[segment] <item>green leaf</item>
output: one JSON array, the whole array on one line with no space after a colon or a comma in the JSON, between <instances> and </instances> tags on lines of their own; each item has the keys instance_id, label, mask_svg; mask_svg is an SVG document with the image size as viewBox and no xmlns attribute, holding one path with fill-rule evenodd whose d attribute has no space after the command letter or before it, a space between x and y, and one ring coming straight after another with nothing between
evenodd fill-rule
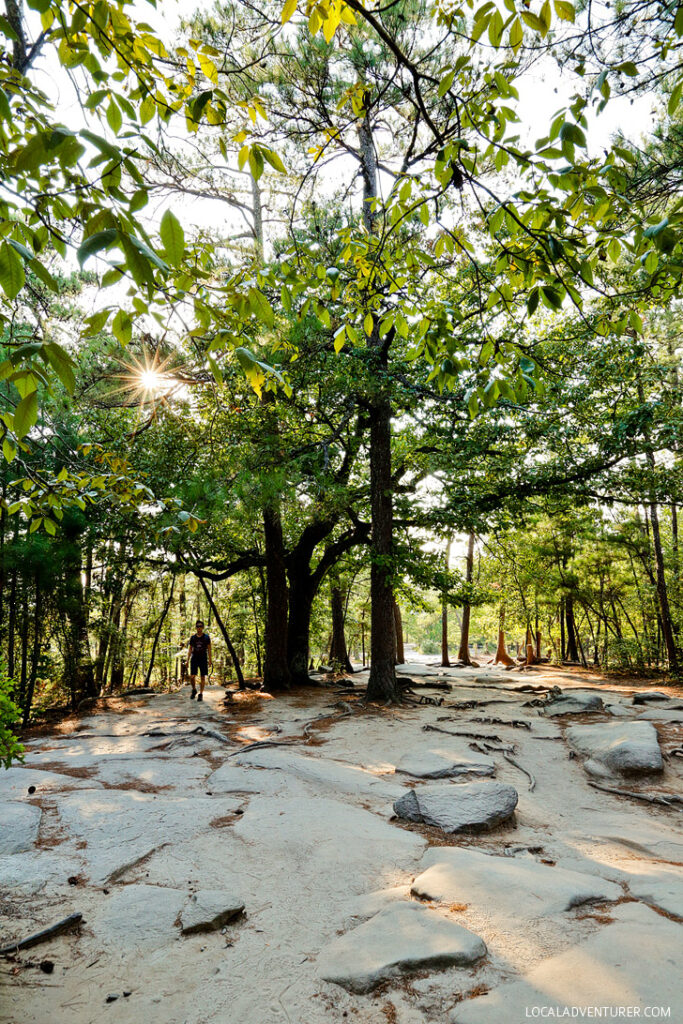
<instances>
[{"instance_id":1,"label":"green leaf","mask_svg":"<svg viewBox=\"0 0 683 1024\"><path fill-rule=\"evenodd\" d=\"M55 342L49 342L44 347L45 357L65 388L70 394L74 392L76 382L73 367L75 365L74 361L71 357L60 345Z\"/></svg>"},{"instance_id":2,"label":"green leaf","mask_svg":"<svg viewBox=\"0 0 683 1024\"><path fill-rule=\"evenodd\" d=\"M132 336L132 321L130 315L123 310L119 310L114 318L112 325L112 332L119 342L125 347L130 343Z\"/></svg>"},{"instance_id":3,"label":"green leaf","mask_svg":"<svg viewBox=\"0 0 683 1024\"><path fill-rule=\"evenodd\" d=\"M181 262L184 254L185 246L184 232L182 226L177 218L171 210L166 210L161 220L160 229L161 238L167 258L172 265L178 266Z\"/></svg>"},{"instance_id":4,"label":"green leaf","mask_svg":"<svg viewBox=\"0 0 683 1024\"><path fill-rule=\"evenodd\" d=\"M122 113L112 97L106 111L106 118L108 123L114 134L118 135L119 132L122 126Z\"/></svg>"},{"instance_id":5,"label":"green leaf","mask_svg":"<svg viewBox=\"0 0 683 1024\"><path fill-rule=\"evenodd\" d=\"M14 415L14 433L19 438L24 437L37 422L38 412L38 395L36 391L33 391L20 401L15 410Z\"/></svg>"},{"instance_id":6,"label":"green leaf","mask_svg":"<svg viewBox=\"0 0 683 1024\"><path fill-rule=\"evenodd\" d=\"M455 69L452 69L441 79L438 90L438 95L441 99L450 90L455 76Z\"/></svg>"},{"instance_id":7,"label":"green leaf","mask_svg":"<svg viewBox=\"0 0 683 1024\"><path fill-rule=\"evenodd\" d=\"M0 87L0 116L4 121L11 122L12 118L11 110L7 94Z\"/></svg>"},{"instance_id":8,"label":"green leaf","mask_svg":"<svg viewBox=\"0 0 683 1024\"><path fill-rule=\"evenodd\" d=\"M637 67L634 62L630 61L625 61L617 66L616 70L621 72L625 74L630 77L635 77L638 75L638 71Z\"/></svg>"},{"instance_id":9,"label":"green leaf","mask_svg":"<svg viewBox=\"0 0 683 1024\"><path fill-rule=\"evenodd\" d=\"M562 295L553 288L549 286L543 286L541 289L541 297L545 305L552 310L559 310L562 305Z\"/></svg>"},{"instance_id":10,"label":"green leaf","mask_svg":"<svg viewBox=\"0 0 683 1024\"><path fill-rule=\"evenodd\" d=\"M141 253L147 260L163 272L168 273L170 268L145 242L132 235L128 235L127 238L137 251Z\"/></svg>"},{"instance_id":11,"label":"green leaf","mask_svg":"<svg viewBox=\"0 0 683 1024\"><path fill-rule=\"evenodd\" d=\"M11 463L16 456L17 452L16 446L12 444L8 437L4 437L2 445L3 455L7 463Z\"/></svg>"},{"instance_id":12,"label":"green leaf","mask_svg":"<svg viewBox=\"0 0 683 1024\"><path fill-rule=\"evenodd\" d=\"M509 45L516 53L520 47L523 41L523 29L519 18L515 18L510 27L509 40Z\"/></svg>"},{"instance_id":13,"label":"green leaf","mask_svg":"<svg viewBox=\"0 0 683 1024\"><path fill-rule=\"evenodd\" d=\"M10 244L3 242L0 248L0 284L8 299L13 300L19 294L25 283L25 274L23 262L21 258Z\"/></svg>"},{"instance_id":14,"label":"green leaf","mask_svg":"<svg viewBox=\"0 0 683 1024\"><path fill-rule=\"evenodd\" d=\"M267 327L272 328L274 325L274 312L268 300L262 292L252 286L248 293L248 298L251 310Z\"/></svg>"},{"instance_id":15,"label":"green leaf","mask_svg":"<svg viewBox=\"0 0 683 1024\"><path fill-rule=\"evenodd\" d=\"M279 173L286 174L286 169L279 155L274 151L263 146L260 151L270 165Z\"/></svg>"},{"instance_id":16,"label":"green leaf","mask_svg":"<svg viewBox=\"0 0 683 1024\"><path fill-rule=\"evenodd\" d=\"M560 140L567 141L579 146L585 148L586 144L586 138L584 133L580 127L572 122L565 122L560 130Z\"/></svg>"},{"instance_id":17,"label":"green leaf","mask_svg":"<svg viewBox=\"0 0 683 1024\"><path fill-rule=\"evenodd\" d=\"M77 256L79 263L82 267L87 259L104 249L109 248L115 241L117 237L117 230L112 228L106 230L97 232L87 238L81 245L77 251Z\"/></svg>"},{"instance_id":18,"label":"green leaf","mask_svg":"<svg viewBox=\"0 0 683 1024\"><path fill-rule=\"evenodd\" d=\"M679 82L673 89L668 102L668 113L670 117L674 115L678 107L683 89L683 82Z\"/></svg>"}]
</instances>

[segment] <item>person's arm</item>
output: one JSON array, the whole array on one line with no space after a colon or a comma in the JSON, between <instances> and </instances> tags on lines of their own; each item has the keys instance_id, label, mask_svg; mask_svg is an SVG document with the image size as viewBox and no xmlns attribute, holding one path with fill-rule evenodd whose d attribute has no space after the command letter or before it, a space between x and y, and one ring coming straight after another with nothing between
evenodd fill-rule
<instances>
[{"instance_id":1,"label":"person's arm","mask_svg":"<svg viewBox=\"0 0 683 1024\"><path fill-rule=\"evenodd\" d=\"M211 669L213 667L212 656L212 645L209 637L207 649L208 659L208 664Z\"/></svg>"},{"instance_id":2,"label":"person's arm","mask_svg":"<svg viewBox=\"0 0 683 1024\"><path fill-rule=\"evenodd\" d=\"M188 646L188 648L186 660L188 665L189 665L191 660L192 654L192 647L191 642Z\"/></svg>"}]
</instances>

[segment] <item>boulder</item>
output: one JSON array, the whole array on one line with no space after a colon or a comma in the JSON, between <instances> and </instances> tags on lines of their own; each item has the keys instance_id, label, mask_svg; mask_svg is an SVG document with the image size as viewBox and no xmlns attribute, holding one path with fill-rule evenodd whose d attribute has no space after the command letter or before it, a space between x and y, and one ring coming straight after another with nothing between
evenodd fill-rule
<instances>
[{"instance_id":1,"label":"boulder","mask_svg":"<svg viewBox=\"0 0 683 1024\"><path fill-rule=\"evenodd\" d=\"M599 712L603 710L603 702L601 697L594 693L583 693L575 691L565 692L559 691L559 688L554 688L546 701L540 709L543 714L549 716L555 716L567 714L575 714Z\"/></svg>"},{"instance_id":2,"label":"boulder","mask_svg":"<svg viewBox=\"0 0 683 1024\"><path fill-rule=\"evenodd\" d=\"M416 778L436 779L441 778L477 776L493 776L495 772L495 764L493 760L485 755L473 757L443 749L432 749L421 752L417 751L404 756L396 766L396 772L410 775Z\"/></svg>"},{"instance_id":3,"label":"boulder","mask_svg":"<svg viewBox=\"0 0 683 1024\"><path fill-rule=\"evenodd\" d=\"M412 884L412 893L420 898L438 902L471 904L480 909L486 909L497 920L502 917L513 921L556 914L591 901L617 900L623 895L620 886L596 876L544 865L529 857L517 858L490 855L473 849L438 847L428 850L423 860L427 868Z\"/></svg>"},{"instance_id":4,"label":"boulder","mask_svg":"<svg viewBox=\"0 0 683 1024\"><path fill-rule=\"evenodd\" d=\"M244 910L244 902L234 894L221 890L202 890L198 893L194 894L183 908L180 921L182 934L186 935L219 930L226 924L242 914Z\"/></svg>"},{"instance_id":5,"label":"boulder","mask_svg":"<svg viewBox=\"0 0 683 1024\"><path fill-rule=\"evenodd\" d=\"M660 691L644 691L646 692L634 693L633 698L633 704L638 705L645 704L651 701L671 700L669 695Z\"/></svg>"},{"instance_id":6,"label":"boulder","mask_svg":"<svg viewBox=\"0 0 683 1024\"><path fill-rule=\"evenodd\" d=\"M398 817L439 827L449 833L468 831L486 831L508 820L513 813L518 801L518 795L514 786L492 781L456 784L428 785L411 790L395 801L393 808Z\"/></svg>"},{"instance_id":7,"label":"boulder","mask_svg":"<svg viewBox=\"0 0 683 1024\"><path fill-rule=\"evenodd\" d=\"M569 727L566 735L572 747L589 758L583 765L590 774L603 775L611 773L621 775L636 775L663 771L663 763L656 730L650 722L627 722L619 721Z\"/></svg>"},{"instance_id":8,"label":"boulder","mask_svg":"<svg viewBox=\"0 0 683 1024\"><path fill-rule=\"evenodd\" d=\"M319 971L324 980L337 984L351 992L362 994L371 991L381 983L418 970L472 965L487 953L485 944L478 936L435 912L411 902L400 902L382 911L363 924L335 940L323 951L319 963Z\"/></svg>"},{"instance_id":9,"label":"boulder","mask_svg":"<svg viewBox=\"0 0 683 1024\"><path fill-rule=\"evenodd\" d=\"M0 804L0 821L3 825L0 829L0 855L19 853L31 850L37 840L42 812L40 808L34 805L11 801Z\"/></svg>"}]
</instances>

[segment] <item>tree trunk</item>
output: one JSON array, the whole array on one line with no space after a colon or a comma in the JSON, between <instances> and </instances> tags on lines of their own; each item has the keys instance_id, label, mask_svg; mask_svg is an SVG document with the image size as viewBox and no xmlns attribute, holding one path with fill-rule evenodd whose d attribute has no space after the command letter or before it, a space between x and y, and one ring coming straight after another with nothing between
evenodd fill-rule
<instances>
[{"instance_id":1,"label":"tree trunk","mask_svg":"<svg viewBox=\"0 0 683 1024\"><path fill-rule=\"evenodd\" d=\"M198 577L208 602L227 647L236 673L239 690L245 690L246 686L239 658L215 603L207 585L203 577Z\"/></svg>"},{"instance_id":2,"label":"tree trunk","mask_svg":"<svg viewBox=\"0 0 683 1024\"><path fill-rule=\"evenodd\" d=\"M344 672L353 672L347 649L344 626L344 597L342 587L335 581L331 586L330 596L331 602L332 634L329 655L330 665Z\"/></svg>"},{"instance_id":3,"label":"tree trunk","mask_svg":"<svg viewBox=\"0 0 683 1024\"><path fill-rule=\"evenodd\" d=\"M175 584L175 577L172 577L170 591L159 618L153 641L153 645L147 670L143 685L146 687L150 686L159 640L167 614L172 602Z\"/></svg>"},{"instance_id":4,"label":"tree trunk","mask_svg":"<svg viewBox=\"0 0 683 1024\"><path fill-rule=\"evenodd\" d=\"M566 633L566 659L570 662L579 663L579 655L577 647L573 600L573 594L567 594L564 601L565 609Z\"/></svg>"},{"instance_id":5,"label":"tree trunk","mask_svg":"<svg viewBox=\"0 0 683 1024\"><path fill-rule=\"evenodd\" d=\"M457 660L467 666L472 664L469 654L469 637L471 613L471 606L468 600L463 605L463 614L462 618L460 648ZM471 585L473 577L473 567L475 534L471 532L468 539L468 549L466 559L466 581L468 585Z\"/></svg>"},{"instance_id":6,"label":"tree trunk","mask_svg":"<svg viewBox=\"0 0 683 1024\"><path fill-rule=\"evenodd\" d=\"M450 667L448 635L448 609L447 592L445 588L442 594L442 605L441 620L442 628L441 651L441 663L442 667ZM445 555L445 571L449 572L450 554L453 539L449 537L447 543Z\"/></svg>"},{"instance_id":7,"label":"tree trunk","mask_svg":"<svg viewBox=\"0 0 683 1024\"><path fill-rule=\"evenodd\" d=\"M282 524L278 508L266 507L263 512L265 547L267 605L264 644L265 648L263 681L265 690L275 690L290 689L291 677L288 665L287 638L288 634L288 590L284 554Z\"/></svg>"},{"instance_id":8,"label":"tree trunk","mask_svg":"<svg viewBox=\"0 0 683 1024\"><path fill-rule=\"evenodd\" d=\"M255 650L257 665L257 675L262 677L262 666L259 629L259 618L257 610L255 596L253 586L251 586L251 599L255 636Z\"/></svg>"},{"instance_id":9,"label":"tree trunk","mask_svg":"<svg viewBox=\"0 0 683 1024\"><path fill-rule=\"evenodd\" d=\"M391 410L389 384L387 376L388 348L391 342L391 332L380 338L378 310L367 310L373 321L368 343L371 354L369 368L373 376L369 405L370 435L371 547L371 662L367 693L368 700L399 702L400 695L396 680L394 657L395 649L392 573L393 565L393 488L391 466ZM359 128L359 144L363 185L363 222L368 235L374 234L375 220L372 204L378 197L377 163L370 117L367 112Z\"/></svg>"},{"instance_id":10,"label":"tree trunk","mask_svg":"<svg viewBox=\"0 0 683 1024\"><path fill-rule=\"evenodd\" d=\"M405 664L405 658L403 632L402 619L400 608L395 599L393 603L394 615L394 626L396 647L395 656L395 663L399 665Z\"/></svg>"},{"instance_id":11,"label":"tree trunk","mask_svg":"<svg viewBox=\"0 0 683 1024\"><path fill-rule=\"evenodd\" d=\"M497 648L494 660L494 664L502 664L509 667L514 665L514 661L507 652L505 641L505 604L501 603L499 618L499 626Z\"/></svg>"},{"instance_id":12,"label":"tree trunk","mask_svg":"<svg viewBox=\"0 0 683 1024\"><path fill-rule=\"evenodd\" d=\"M286 653L288 670L292 684L301 685L310 685L312 681L309 675L310 649L310 621L313 602L317 590L311 575L308 559L297 559L289 561L287 574L288 586L288 608L286 642Z\"/></svg>"},{"instance_id":13,"label":"tree trunk","mask_svg":"<svg viewBox=\"0 0 683 1024\"><path fill-rule=\"evenodd\" d=\"M659 602L662 627L662 635L669 665L669 669L672 674L678 674L680 670L679 654L676 646L668 596L663 551L661 540L657 503L653 501L650 506L650 518L655 558L656 574L656 588ZM652 457L652 464L654 467L654 457Z\"/></svg>"},{"instance_id":14,"label":"tree trunk","mask_svg":"<svg viewBox=\"0 0 683 1024\"><path fill-rule=\"evenodd\" d=\"M37 576L35 582L36 592L35 597L34 620L33 650L30 676L24 704L22 724L25 728L29 723L31 710L37 677L40 654L40 643L42 600L42 593Z\"/></svg>"}]
</instances>

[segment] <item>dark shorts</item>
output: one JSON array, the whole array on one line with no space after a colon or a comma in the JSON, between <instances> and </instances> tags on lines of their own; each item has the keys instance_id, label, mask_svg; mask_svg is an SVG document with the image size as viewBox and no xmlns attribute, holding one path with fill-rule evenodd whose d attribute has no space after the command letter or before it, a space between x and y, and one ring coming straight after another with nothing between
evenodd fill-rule
<instances>
[{"instance_id":1,"label":"dark shorts","mask_svg":"<svg viewBox=\"0 0 683 1024\"><path fill-rule=\"evenodd\" d=\"M190 668L190 674L194 676L198 674L202 676L208 676L208 658L206 654L202 655L194 655L191 657Z\"/></svg>"}]
</instances>

